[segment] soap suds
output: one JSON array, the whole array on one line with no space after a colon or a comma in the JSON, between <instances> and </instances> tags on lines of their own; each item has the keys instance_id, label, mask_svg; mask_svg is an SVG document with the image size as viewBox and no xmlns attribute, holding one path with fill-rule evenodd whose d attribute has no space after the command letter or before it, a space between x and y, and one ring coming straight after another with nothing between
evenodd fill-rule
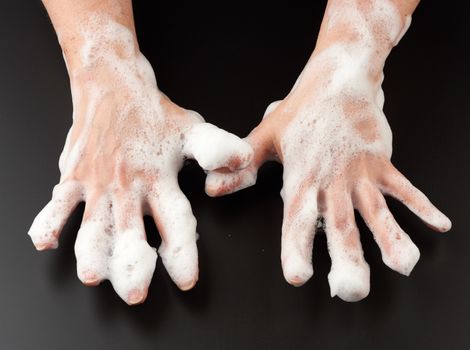
<instances>
[{"instance_id":1,"label":"soap suds","mask_svg":"<svg viewBox=\"0 0 470 350\"><path fill-rule=\"evenodd\" d=\"M311 226L316 222L316 213L326 218L326 231L332 266L328 277L332 296L337 295L345 301L358 301L369 294L369 267L364 259L351 203L350 216L342 219L338 228L332 216L336 211L345 210L345 201L327 205L324 195L336 191L347 193L348 189L337 188L337 181L347 172L350 165L364 157L390 159L392 152L392 132L383 113L384 96L381 86L383 79L383 72L378 82L371 78L377 74L371 69L381 57L377 57L377 48L390 49L403 35L406 30L394 5L389 1L372 1L370 6L362 7L355 0L344 0L335 10L329 9L326 32L342 26L353 29L356 40L336 43L321 51L309 62L293 88L293 92L303 84L309 84L304 75L317 77L315 95L297 113L283 135L281 145L284 167L284 183L282 192L285 206L292 206L291 202L303 192L298 186L307 175L309 184L319 198L318 207L310 211L310 218L298 218L285 212L284 221L289 222L289 229L298 233L297 240L303 240L306 222ZM383 252L384 261L387 265L404 274L408 275L419 257L419 251L406 234L401 231L401 240L389 240L390 250L387 254ZM283 254L291 254L296 244L283 243ZM346 238L353 239L354 245L349 247ZM306 267L299 267L301 275Z\"/></svg>"},{"instance_id":2,"label":"soap suds","mask_svg":"<svg viewBox=\"0 0 470 350\"><path fill-rule=\"evenodd\" d=\"M354 215L354 208L358 209L373 233L381 249L383 261L391 268L408 276L419 258L419 251L409 237L396 223L386 205L383 194L389 194L400 200L429 225L440 231L447 231L451 225L449 219L435 208L426 197L400 174L386 180L383 175L397 172L390 162L392 151L392 133L382 109L385 100L382 88L384 63L391 49L401 39L411 23L411 15L402 18L395 4L388 0L336 0L328 3L320 36L333 38L326 46L318 46L289 94L281 103L277 102L267 108L261 124L254 130L261 140L268 133L284 166L282 195L284 208L281 260L286 281L296 286L305 283L312 275L311 257L317 217L323 219L332 265L329 277L331 294L347 301L358 301L369 294L369 265L365 262ZM230 193L254 184L258 166L251 166L239 172L210 173L206 181L206 191L213 195ZM367 190L370 184L375 192Z\"/></svg>"},{"instance_id":3,"label":"soap suds","mask_svg":"<svg viewBox=\"0 0 470 350\"><path fill-rule=\"evenodd\" d=\"M86 284L95 285L105 279L109 279L120 297L130 304L143 302L155 268L158 252L147 243L142 218L144 214L152 214L162 237L162 244L159 250L166 268L174 282L183 290L191 288L198 279L198 268L196 223L189 202L178 186L177 175L187 157L194 158L206 171L219 168L240 169L250 164L253 151L249 145L235 136L208 123L197 113L178 107L159 91L151 65L137 49L133 33L126 27L103 15L93 15L82 23L80 31L80 64L73 67L67 66L70 75L73 104L73 125L68 134L59 162L61 174L60 184L56 186L52 199L38 215L28 233L38 249L57 248L59 234L68 217L79 202L86 202L85 212L75 245L78 277Z\"/></svg>"}]
</instances>

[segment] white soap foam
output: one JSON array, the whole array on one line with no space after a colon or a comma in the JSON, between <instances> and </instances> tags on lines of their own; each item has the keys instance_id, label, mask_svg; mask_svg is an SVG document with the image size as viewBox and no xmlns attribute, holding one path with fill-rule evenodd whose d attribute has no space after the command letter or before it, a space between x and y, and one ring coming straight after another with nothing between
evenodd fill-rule
<instances>
[{"instance_id":1,"label":"white soap foam","mask_svg":"<svg viewBox=\"0 0 470 350\"><path fill-rule=\"evenodd\" d=\"M245 168L250 162L253 155L252 149L247 143L242 141L236 136L208 123L201 123L193 126L187 134L187 138L183 152L189 157L197 159L200 166L206 170L214 170L223 167L233 154L233 149L238 149L242 157L237 160L237 168ZM205 140L213 140L209 143Z\"/></svg>"},{"instance_id":2,"label":"white soap foam","mask_svg":"<svg viewBox=\"0 0 470 350\"><path fill-rule=\"evenodd\" d=\"M408 276L411 272L418 261L420 257L420 253L418 247L413 243L408 234L407 234L401 229L392 216L388 208L382 208L377 213L377 220L382 223L384 231L387 231L389 237L386 238L388 243L385 247L380 247L382 252L382 258L385 264L394 270L404 275ZM378 239L374 234L374 238Z\"/></svg>"},{"instance_id":3,"label":"white soap foam","mask_svg":"<svg viewBox=\"0 0 470 350\"><path fill-rule=\"evenodd\" d=\"M370 272L369 265L365 262L362 249L359 247L354 249L346 245L344 241L345 236L349 234L356 234L352 232L358 229L351 223L340 231L327 222L325 230L328 237L328 247L332 262L331 270L328 276L330 287L331 296L334 297L336 295L346 301L357 301L363 299L368 295L370 287Z\"/></svg>"},{"instance_id":4,"label":"white soap foam","mask_svg":"<svg viewBox=\"0 0 470 350\"><path fill-rule=\"evenodd\" d=\"M120 297L124 300L129 300L129 294L135 290L139 292L144 291L149 285L154 271L157 258L157 253L147 242L140 231L131 229L119 233L115 240L115 244L113 248L113 254L109 264L109 276L114 288Z\"/></svg>"},{"instance_id":5,"label":"white soap foam","mask_svg":"<svg viewBox=\"0 0 470 350\"><path fill-rule=\"evenodd\" d=\"M40 249L51 248L56 248L58 245L58 237L60 232L65 224L68 217L75 208L79 202L83 200L84 196L83 188L77 182L71 181L55 186L52 199L41 211L36 217L28 233L36 247Z\"/></svg>"},{"instance_id":6,"label":"white soap foam","mask_svg":"<svg viewBox=\"0 0 470 350\"><path fill-rule=\"evenodd\" d=\"M345 26L355 37L344 42L340 41L314 55L293 87L292 94L309 84L310 75L315 77L316 91L309 104L300 109L283 134L281 144L284 166L284 183L282 192L285 205L300 193L299 183L308 175L312 179L310 186L317 189L318 193L328 191L332 182L342 174L353 159L365 154L390 159L392 152L392 132L383 113L384 95L382 90L383 72L377 77L376 67L381 65L392 47L403 35L409 25L410 16L403 22L395 5L390 1L380 0L372 1L366 6L355 0L345 0L335 6L328 6L326 32ZM364 261L362 248L346 249L341 233L327 221L326 231L332 264L329 280L332 296L337 295L346 301L358 301L369 294L369 265ZM409 273L420 254L404 239L396 243L394 260L404 261L404 266L399 267L402 273ZM341 210L341 208L328 208L321 199L318 204L319 215L327 216L327 210ZM293 254L296 249L294 244L286 245L284 255ZM302 232L302 226L290 228ZM376 50L384 53L380 58ZM286 109L293 108L287 104Z\"/></svg>"},{"instance_id":7,"label":"white soap foam","mask_svg":"<svg viewBox=\"0 0 470 350\"><path fill-rule=\"evenodd\" d=\"M57 247L57 237L65 221L78 202L87 201L84 219L76 241L77 273L82 281L109 279L120 296L127 302L138 302L139 293L143 295L152 277L157 257L156 250L146 243L142 219L143 212L154 215L165 239L162 244L161 253L166 267L174 281L197 279L196 221L187 200L177 185L177 174L187 157L194 157L206 170L233 165L241 169L251 161L252 147L237 137L205 122L199 114L175 106L159 91L151 65L137 49L133 33L127 28L104 15L93 15L82 23L80 31L80 63L71 68L68 64L74 109L73 118L74 124L69 132L59 162L61 181L52 200L36 218L29 233L38 248ZM76 187L74 193L66 187L72 185ZM186 289L191 287L188 281L182 288Z\"/></svg>"}]
</instances>

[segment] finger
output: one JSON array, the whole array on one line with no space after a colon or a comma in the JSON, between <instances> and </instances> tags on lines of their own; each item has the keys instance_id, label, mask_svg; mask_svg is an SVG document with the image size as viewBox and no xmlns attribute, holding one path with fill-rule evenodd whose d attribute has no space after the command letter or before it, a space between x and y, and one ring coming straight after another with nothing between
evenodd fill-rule
<instances>
[{"instance_id":1,"label":"finger","mask_svg":"<svg viewBox=\"0 0 470 350\"><path fill-rule=\"evenodd\" d=\"M198 255L196 243L196 220L193 215L189 201L181 191L175 179L168 180L155 184L154 190L149 194L147 199L153 216L162 239L162 243L158 250L167 271L174 282L181 290L189 290L194 286L198 279Z\"/></svg>"},{"instance_id":2,"label":"finger","mask_svg":"<svg viewBox=\"0 0 470 350\"><path fill-rule=\"evenodd\" d=\"M317 219L317 189L310 185L309 179L303 181L300 185L292 186L285 179L282 194L284 202L284 214L282 230L281 249L281 259L284 276L287 282L295 286L300 286L310 279L313 274L312 259L312 251Z\"/></svg>"},{"instance_id":3,"label":"finger","mask_svg":"<svg viewBox=\"0 0 470 350\"><path fill-rule=\"evenodd\" d=\"M263 122L256 128L255 128L245 140L250 144L254 151L254 154L250 165L243 169L238 171L228 171L225 169L221 169L209 172L206 178L205 190L208 195L214 197L229 194L251 186L256 183L258 170L265 161L273 157L273 153L272 140L269 127L265 127Z\"/></svg>"},{"instance_id":4,"label":"finger","mask_svg":"<svg viewBox=\"0 0 470 350\"><path fill-rule=\"evenodd\" d=\"M109 260L109 278L115 290L120 297L130 305L140 304L146 299L149 286L155 269L157 257L156 249L151 247L146 240L145 229L143 223L143 214L141 208L141 203L139 199L131 198L126 194L118 195L114 199L113 214L116 230L115 229L113 250Z\"/></svg>"},{"instance_id":5,"label":"finger","mask_svg":"<svg viewBox=\"0 0 470 350\"><path fill-rule=\"evenodd\" d=\"M75 182L70 181L55 185L51 201L44 207L34 220L28 234L31 238L37 250L44 250L53 248L57 248L59 235L68 218L77 206L83 199L83 193L81 187Z\"/></svg>"},{"instance_id":6,"label":"finger","mask_svg":"<svg viewBox=\"0 0 470 350\"><path fill-rule=\"evenodd\" d=\"M430 227L437 231L445 232L451 229L451 221L431 203L429 199L418 189L412 185L410 181L405 178L392 164L385 173L381 183L381 188L383 192L392 196L400 201L405 205L416 215Z\"/></svg>"},{"instance_id":7,"label":"finger","mask_svg":"<svg viewBox=\"0 0 470 350\"><path fill-rule=\"evenodd\" d=\"M77 262L77 276L85 285L94 286L98 284L109 277L108 265L109 259L113 251L114 235L115 229L113 217L111 200L103 196L97 200L95 196L91 196L87 201L83 218L82 224L78 232L74 248Z\"/></svg>"},{"instance_id":8,"label":"finger","mask_svg":"<svg viewBox=\"0 0 470 350\"><path fill-rule=\"evenodd\" d=\"M196 123L186 132L184 142L183 151L184 155L190 158L194 158L204 170L214 170L220 168L227 168L231 170L243 169L249 165L253 155L253 150L249 144L238 137L209 123Z\"/></svg>"},{"instance_id":9,"label":"finger","mask_svg":"<svg viewBox=\"0 0 470 350\"><path fill-rule=\"evenodd\" d=\"M369 228L372 232L377 243L381 251L383 262L392 269L404 275L409 275L419 259L420 255L419 250L406 233L401 228L397 223L388 208L384 198L377 188L370 184L364 184L355 192L354 199L354 204L360 213Z\"/></svg>"},{"instance_id":10,"label":"finger","mask_svg":"<svg viewBox=\"0 0 470 350\"><path fill-rule=\"evenodd\" d=\"M256 183L258 167L254 165L252 165L242 170L233 172L215 171L209 172L206 178L205 187L206 194L212 197L220 196L232 193L254 185Z\"/></svg>"},{"instance_id":11,"label":"finger","mask_svg":"<svg viewBox=\"0 0 470 350\"><path fill-rule=\"evenodd\" d=\"M328 279L330 287L331 298L336 295L345 301L352 302L358 301L364 298L369 294L370 286L370 269L364 258L358 229L355 222L354 211L350 197L346 189L341 188L334 191L329 191L326 195L325 231L327 236L328 248L332 263Z\"/></svg>"}]
</instances>

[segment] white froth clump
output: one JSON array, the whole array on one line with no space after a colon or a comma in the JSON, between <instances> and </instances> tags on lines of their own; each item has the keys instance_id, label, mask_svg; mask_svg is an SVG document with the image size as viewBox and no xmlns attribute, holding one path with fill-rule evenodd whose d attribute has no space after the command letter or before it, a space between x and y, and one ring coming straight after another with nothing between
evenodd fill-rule
<instances>
[{"instance_id":1,"label":"white froth clump","mask_svg":"<svg viewBox=\"0 0 470 350\"><path fill-rule=\"evenodd\" d=\"M332 264L330 272L328 275L328 280L330 287L330 293L331 297L338 296L344 301L353 302L361 300L368 296L370 289L370 270L368 264L364 262L363 264L354 264L350 261L346 259L345 261L340 260Z\"/></svg>"},{"instance_id":2,"label":"white froth clump","mask_svg":"<svg viewBox=\"0 0 470 350\"><path fill-rule=\"evenodd\" d=\"M112 282L114 288L120 297L124 300L130 300L134 292L145 293L151 280L154 271L157 258L157 253L146 241L141 232L134 230L127 230L118 234L116 238L112 253L112 258L109 265L109 277Z\"/></svg>"}]
</instances>

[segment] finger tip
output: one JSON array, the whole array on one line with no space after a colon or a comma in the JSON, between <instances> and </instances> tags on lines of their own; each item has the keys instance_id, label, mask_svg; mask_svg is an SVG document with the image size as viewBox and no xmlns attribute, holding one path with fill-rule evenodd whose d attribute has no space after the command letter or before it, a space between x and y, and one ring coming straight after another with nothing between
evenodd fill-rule
<instances>
[{"instance_id":1,"label":"finger tip","mask_svg":"<svg viewBox=\"0 0 470 350\"><path fill-rule=\"evenodd\" d=\"M450 219L436 208L434 208L434 209L431 213L426 216L423 216L422 219L426 225L432 229L432 230L443 233L448 232L452 227L452 223Z\"/></svg>"},{"instance_id":2,"label":"finger tip","mask_svg":"<svg viewBox=\"0 0 470 350\"><path fill-rule=\"evenodd\" d=\"M217 197L225 195L230 193L233 192L231 187L223 182L221 183L208 178L208 180L206 180L205 189L206 194L211 197Z\"/></svg>"},{"instance_id":3,"label":"finger tip","mask_svg":"<svg viewBox=\"0 0 470 350\"><path fill-rule=\"evenodd\" d=\"M366 298L369 294L369 288L365 289L359 289L347 291L331 291L331 296L332 298L336 296L337 296L342 300L346 302L357 302L362 300Z\"/></svg>"},{"instance_id":4,"label":"finger tip","mask_svg":"<svg viewBox=\"0 0 470 350\"><path fill-rule=\"evenodd\" d=\"M89 286L96 286L100 284L102 280L98 275L92 272L88 271L83 274L80 279L84 285Z\"/></svg>"},{"instance_id":5,"label":"finger tip","mask_svg":"<svg viewBox=\"0 0 470 350\"><path fill-rule=\"evenodd\" d=\"M442 223L440 227L440 231L443 233L450 231L452 227L452 223L450 219L446 216L443 214L442 214L443 216Z\"/></svg>"},{"instance_id":6,"label":"finger tip","mask_svg":"<svg viewBox=\"0 0 470 350\"><path fill-rule=\"evenodd\" d=\"M299 287L305 284L313 275L313 268L311 264L301 259L290 258L284 261L283 266L283 272L285 280L290 284L295 287Z\"/></svg>"},{"instance_id":7,"label":"finger tip","mask_svg":"<svg viewBox=\"0 0 470 350\"><path fill-rule=\"evenodd\" d=\"M370 290L370 270L368 264L366 264L355 266L352 265L345 268L338 267L328 273L328 280L330 288L330 294L332 298L337 296L344 301L349 302L356 302L368 297Z\"/></svg>"},{"instance_id":8,"label":"finger tip","mask_svg":"<svg viewBox=\"0 0 470 350\"><path fill-rule=\"evenodd\" d=\"M418 249L417 253L405 268L402 274L408 277L409 277L417 264L419 260L420 256L419 250Z\"/></svg>"},{"instance_id":9,"label":"finger tip","mask_svg":"<svg viewBox=\"0 0 470 350\"><path fill-rule=\"evenodd\" d=\"M285 278L287 282L291 285L295 287L300 287L304 285L308 280L309 278L306 279L302 277L298 276L290 276L292 277L287 277Z\"/></svg>"},{"instance_id":10,"label":"finger tip","mask_svg":"<svg viewBox=\"0 0 470 350\"><path fill-rule=\"evenodd\" d=\"M210 197L217 197L221 195L221 194L218 188L213 186L209 185L206 184L205 189L205 193Z\"/></svg>"},{"instance_id":11,"label":"finger tip","mask_svg":"<svg viewBox=\"0 0 470 350\"><path fill-rule=\"evenodd\" d=\"M141 290L139 289L135 289L131 290L128 294L127 300L126 301L128 305L132 306L141 304L146 300L148 292L148 288L145 288Z\"/></svg>"},{"instance_id":12,"label":"finger tip","mask_svg":"<svg viewBox=\"0 0 470 350\"><path fill-rule=\"evenodd\" d=\"M55 249L58 247L58 242L43 242L39 243L34 243L35 247L37 251L43 251Z\"/></svg>"},{"instance_id":13,"label":"finger tip","mask_svg":"<svg viewBox=\"0 0 470 350\"><path fill-rule=\"evenodd\" d=\"M407 252L403 252L398 256L394 257L390 259L384 259L384 263L393 270L405 276L409 277L411 274L420 258L420 252L416 245L413 245L409 247Z\"/></svg>"},{"instance_id":14,"label":"finger tip","mask_svg":"<svg viewBox=\"0 0 470 350\"><path fill-rule=\"evenodd\" d=\"M184 268L182 265L178 270L186 272L182 274L178 274L172 273L172 279L177 286L181 291L188 291L192 289L196 284L199 278L199 270L198 265L193 263L189 265L189 268Z\"/></svg>"},{"instance_id":15,"label":"finger tip","mask_svg":"<svg viewBox=\"0 0 470 350\"><path fill-rule=\"evenodd\" d=\"M181 282L177 285L180 290L183 291L188 291L192 289L196 284L198 280L198 279L197 275L196 277L192 279L181 283Z\"/></svg>"},{"instance_id":16,"label":"finger tip","mask_svg":"<svg viewBox=\"0 0 470 350\"><path fill-rule=\"evenodd\" d=\"M413 271L418 262L420 258L420 251L416 245L413 245L413 249L411 249L410 258L407 264L405 264L404 275L406 276L410 276L412 271Z\"/></svg>"}]
</instances>

